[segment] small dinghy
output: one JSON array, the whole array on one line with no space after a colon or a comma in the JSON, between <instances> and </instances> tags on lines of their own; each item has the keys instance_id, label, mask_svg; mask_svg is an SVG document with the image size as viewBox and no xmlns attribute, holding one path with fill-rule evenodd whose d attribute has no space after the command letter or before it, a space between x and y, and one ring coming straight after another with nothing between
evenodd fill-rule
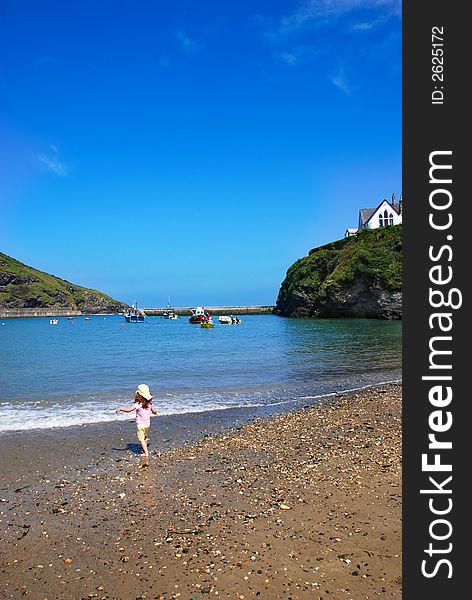
<instances>
[{"instance_id":1,"label":"small dinghy","mask_svg":"<svg viewBox=\"0 0 472 600\"><path fill-rule=\"evenodd\" d=\"M208 319L202 322L200 326L203 328L214 328L214 324L211 318Z\"/></svg>"}]
</instances>

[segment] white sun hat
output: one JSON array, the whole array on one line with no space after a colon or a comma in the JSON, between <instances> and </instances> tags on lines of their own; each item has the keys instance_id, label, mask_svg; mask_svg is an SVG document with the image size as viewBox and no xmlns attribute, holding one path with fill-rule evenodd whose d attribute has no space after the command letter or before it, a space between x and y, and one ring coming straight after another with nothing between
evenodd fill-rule
<instances>
[{"instance_id":1,"label":"white sun hat","mask_svg":"<svg viewBox=\"0 0 472 600\"><path fill-rule=\"evenodd\" d=\"M140 384L135 392L139 394L139 395L147 400L151 400L153 397L150 392L149 386L145 384Z\"/></svg>"}]
</instances>

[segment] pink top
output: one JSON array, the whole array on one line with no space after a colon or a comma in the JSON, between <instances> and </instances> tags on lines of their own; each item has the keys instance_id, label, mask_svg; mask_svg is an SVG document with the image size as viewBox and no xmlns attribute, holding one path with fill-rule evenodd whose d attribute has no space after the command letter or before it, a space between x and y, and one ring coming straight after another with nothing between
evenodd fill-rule
<instances>
[{"instance_id":1,"label":"pink top","mask_svg":"<svg viewBox=\"0 0 472 600\"><path fill-rule=\"evenodd\" d=\"M150 425L150 420L152 403L148 405L148 408L143 408L140 402L136 402L132 405L136 412L136 424L141 425Z\"/></svg>"}]
</instances>

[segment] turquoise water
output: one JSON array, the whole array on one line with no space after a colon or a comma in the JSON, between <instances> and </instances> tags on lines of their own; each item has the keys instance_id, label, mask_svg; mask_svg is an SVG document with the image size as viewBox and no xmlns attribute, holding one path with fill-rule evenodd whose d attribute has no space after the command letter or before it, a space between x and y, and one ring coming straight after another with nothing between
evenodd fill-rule
<instances>
[{"instance_id":1,"label":"turquoise water","mask_svg":"<svg viewBox=\"0 0 472 600\"><path fill-rule=\"evenodd\" d=\"M49 325L49 319L6 319L0 322L0 431L8 431L122 420L122 416L114 414L113 408L131 403L137 384L147 383L155 397L156 406L161 414L170 414L282 403L401 378L401 322L369 320L308 320L286 319L270 315L243 317L243 325L220 325L215 318L215 329L205 329L189 324L185 316L174 321L151 316L143 324L125 324L122 315L100 316L86 322L82 316L71 321L59 317L57 325Z\"/></svg>"}]
</instances>

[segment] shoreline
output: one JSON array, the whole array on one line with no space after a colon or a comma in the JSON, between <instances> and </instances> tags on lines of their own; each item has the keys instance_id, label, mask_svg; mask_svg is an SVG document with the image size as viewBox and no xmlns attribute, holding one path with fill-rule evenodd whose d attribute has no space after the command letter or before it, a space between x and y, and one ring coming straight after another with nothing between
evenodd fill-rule
<instances>
[{"instance_id":1,"label":"shoreline","mask_svg":"<svg viewBox=\"0 0 472 600\"><path fill-rule=\"evenodd\" d=\"M261 403L235 406L228 406L184 412L158 413L159 423L164 423L166 431L173 428L180 429L178 421L188 421L191 428L195 430L193 439L198 439L199 431L203 436L207 420L221 422L222 431L239 425L240 421L247 421L256 418L269 418L283 412L288 412L321 403L334 397L338 394L345 394L364 390L380 386L394 384L401 384L401 378L395 377L394 378L370 383L355 387L336 389L315 394L289 398L285 400L266 404ZM106 434L106 428L113 426L120 429L127 423L134 422L134 418L124 419L115 419L81 423L64 424L42 427L30 427L22 429L10 429L0 430L0 441L8 441L8 436L27 435L31 438L43 435L50 436L59 431L61 436L73 434L96 435ZM87 432L90 428L94 429L93 433ZM0 449L0 462L1 460L1 447Z\"/></svg>"},{"instance_id":2,"label":"shoreline","mask_svg":"<svg viewBox=\"0 0 472 600\"><path fill-rule=\"evenodd\" d=\"M162 417L153 425L150 467L142 470L132 422L73 428L75 433L49 430L11 435L1 451L1 535L2 541L0 587L5 598L20 598L25 592L36 598L166 598L190 599L211 596L223 598L348 598L401 598L401 384L387 384L330 396L312 406L279 413L265 418L252 413L228 430L228 420L208 419L208 413L194 413L192 419L201 418L197 428L191 428L184 422L179 433L183 446L165 436L173 433Z\"/></svg>"}]
</instances>

